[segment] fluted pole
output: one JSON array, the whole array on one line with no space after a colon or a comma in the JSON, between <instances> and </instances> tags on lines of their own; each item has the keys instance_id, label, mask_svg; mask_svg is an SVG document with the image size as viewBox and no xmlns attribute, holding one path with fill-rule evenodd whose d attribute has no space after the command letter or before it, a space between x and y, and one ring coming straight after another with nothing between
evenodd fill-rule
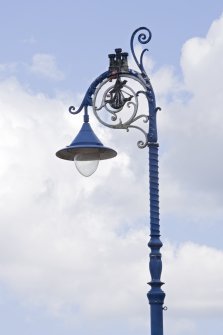
<instances>
[{"instance_id":1,"label":"fluted pole","mask_svg":"<svg viewBox=\"0 0 223 335\"><path fill-rule=\"evenodd\" d=\"M159 211L159 187L158 164L158 143L149 143L149 177L150 199L150 240L148 244L151 250L150 256L149 269L150 267L151 280L149 284L151 288L147 295L149 300L151 315L151 335L163 335L163 306L165 295L161 288L163 284L161 281L162 263L160 249L162 247L162 243L160 239Z\"/></svg>"}]
</instances>

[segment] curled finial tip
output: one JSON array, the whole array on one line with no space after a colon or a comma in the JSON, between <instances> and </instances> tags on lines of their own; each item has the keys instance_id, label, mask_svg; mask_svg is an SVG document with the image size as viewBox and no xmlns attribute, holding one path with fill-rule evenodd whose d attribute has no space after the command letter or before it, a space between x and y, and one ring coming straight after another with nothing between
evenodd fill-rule
<instances>
[{"instance_id":1,"label":"curled finial tip","mask_svg":"<svg viewBox=\"0 0 223 335\"><path fill-rule=\"evenodd\" d=\"M138 41L142 44L146 44L150 42L148 41L150 41L152 37L152 33L151 32L148 28L145 27L141 27L139 28L134 32L137 33L138 31L142 31L143 30L147 32L144 32L140 33L138 37Z\"/></svg>"},{"instance_id":2,"label":"curled finial tip","mask_svg":"<svg viewBox=\"0 0 223 335\"><path fill-rule=\"evenodd\" d=\"M144 49L141 54L140 59L139 61L136 55L134 48L134 43L135 37L139 32L138 38L138 42L141 44L148 44L152 37L152 34L150 30L146 27L140 27L134 31L131 37L130 45L132 54L135 61L140 70L144 73L145 71L143 64L143 58L145 51L148 51L148 49Z\"/></svg>"},{"instance_id":3,"label":"curled finial tip","mask_svg":"<svg viewBox=\"0 0 223 335\"><path fill-rule=\"evenodd\" d=\"M68 109L71 114L75 114L75 107L74 106L70 106L69 109Z\"/></svg>"}]
</instances>

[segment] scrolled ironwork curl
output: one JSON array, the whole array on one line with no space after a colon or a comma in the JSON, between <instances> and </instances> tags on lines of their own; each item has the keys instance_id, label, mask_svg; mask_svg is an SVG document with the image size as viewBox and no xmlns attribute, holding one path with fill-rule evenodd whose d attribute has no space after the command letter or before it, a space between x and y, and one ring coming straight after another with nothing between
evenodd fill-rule
<instances>
[{"instance_id":1,"label":"scrolled ironwork curl","mask_svg":"<svg viewBox=\"0 0 223 335\"><path fill-rule=\"evenodd\" d=\"M73 106L70 106L68 110L70 111L68 112L74 115L79 113L83 110L82 109L88 106L92 106L92 96L94 93L98 85L99 84L106 78L108 78L109 72L107 71L103 73L96 78L89 87L81 103L80 107L76 110L77 109Z\"/></svg>"},{"instance_id":2,"label":"scrolled ironwork curl","mask_svg":"<svg viewBox=\"0 0 223 335\"><path fill-rule=\"evenodd\" d=\"M136 29L134 33L132 34L135 35L137 33L139 32L137 31L144 30L148 33L148 37L145 33L140 33L138 37L138 41L142 44L146 44L150 42L148 41L150 41L152 37L152 33L151 32L147 27L141 27L137 29Z\"/></svg>"},{"instance_id":3,"label":"scrolled ironwork curl","mask_svg":"<svg viewBox=\"0 0 223 335\"><path fill-rule=\"evenodd\" d=\"M134 128L139 130L143 133L145 137L145 141L141 140L137 141L137 144L138 148L142 149L146 147L147 145L148 147L148 139L147 134L143 129L139 127L134 125L130 125L129 127L128 125L127 131L129 131L129 128Z\"/></svg>"},{"instance_id":4,"label":"scrolled ironwork curl","mask_svg":"<svg viewBox=\"0 0 223 335\"><path fill-rule=\"evenodd\" d=\"M132 54L135 61L141 72L145 74L146 72L144 68L143 61L143 57L146 51L148 51L148 49L143 49L143 51L141 53L139 60L138 59L135 52L134 47L134 43L135 37L138 33L140 34L138 36L138 42L141 44L148 44L150 41L152 37L152 34L150 30L146 27L140 27L134 31L131 37L130 44ZM140 33L139 33L140 31L142 32Z\"/></svg>"},{"instance_id":5,"label":"scrolled ironwork curl","mask_svg":"<svg viewBox=\"0 0 223 335\"><path fill-rule=\"evenodd\" d=\"M142 84L137 78L129 74L121 75L118 77L113 85L106 86L112 79L108 78L102 82L98 86L95 92L92 105L94 114L100 123L110 128L117 129L126 129L128 132L130 128L134 128L139 130L145 135L145 140L140 140L137 144L139 148L145 148L148 144L147 132L137 125L134 124L137 120L142 119L143 123L147 123L149 119L149 116L144 114L137 115L139 106L138 95L139 91L135 92L131 86L127 85L128 80L121 80L124 79L132 79L137 81ZM123 99L115 109L113 103L114 93L118 93L116 94ZM111 115L111 122L105 121L100 112L103 109ZM125 108L129 109L131 115L125 113L121 113L119 119L118 118L119 113ZM127 119L122 120L122 115L124 114ZM117 85L117 81L119 85L119 89L115 90L118 86ZM112 123L118 121L117 123Z\"/></svg>"},{"instance_id":6,"label":"scrolled ironwork curl","mask_svg":"<svg viewBox=\"0 0 223 335\"><path fill-rule=\"evenodd\" d=\"M74 106L70 106L68 110L69 112L70 113L74 115L79 113L80 112L79 109L76 111L75 112L76 108Z\"/></svg>"}]
</instances>

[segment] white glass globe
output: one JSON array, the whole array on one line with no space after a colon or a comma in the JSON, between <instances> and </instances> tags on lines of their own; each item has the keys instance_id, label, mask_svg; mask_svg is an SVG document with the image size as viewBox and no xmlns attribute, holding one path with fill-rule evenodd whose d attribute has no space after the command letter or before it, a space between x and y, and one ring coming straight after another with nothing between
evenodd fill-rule
<instances>
[{"instance_id":1,"label":"white glass globe","mask_svg":"<svg viewBox=\"0 0 223 335\"><path fill-rule=\"evenodd\" d=\"M86 177L91 176L96 170L98 166L100 158L100 156L99 152L94 152L96 153L79 153L74 156L74 161L77 169L80 173L82 175Z\"/></svg>"}]
</instances>

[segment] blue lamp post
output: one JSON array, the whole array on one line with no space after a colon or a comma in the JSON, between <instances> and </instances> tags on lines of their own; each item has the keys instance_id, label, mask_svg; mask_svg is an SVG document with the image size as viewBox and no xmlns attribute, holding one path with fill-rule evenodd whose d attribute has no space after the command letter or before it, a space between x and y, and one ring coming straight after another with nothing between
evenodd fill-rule
<instances>
[{"instance_id":1,"label":"blue lamp post","mask_svg":"<svg viewBox=\"0 0 223 335\"><path fill-rule=\"evenodd\" d=\"M84 122L80 131L71 144L55 153L59 158L74 161L79 172L85 176L90 176L96 169L100 160L112 158L117 155L116 151L110 148L104 146L94 133L90 125L89 120L88 108L89 106L100 123L107 127L115 129L124 129L128 131L132 128L139 130L143 135L143 140L139 140L137 144L139 148L149 148L149 182L150 204L150 240L148 244L151 250L150 254L149 267L152 280L148 283L151 287L147 295L150 306L151 318L151 335L163 335L163 308L165 294L160 287L164 284L161 280L162 264L160 248L161 250L162 245L160 238L159 209L158 157L158 145L156 117L157 112L160 108L156 106L155 95L149 79L144 68L143 61L143 57L147 49L143 49L139 58L136 55L134 46L136 37L140 44L148 44L152 36L150 30L144 26L134 31L131 37L130 43L132 56L139 70L138 72L128 68L128 53L122 52L122 49L115 49L115 53L109 55L109 70L103 73L97 78L93 82L88 89L78 111L72 105L69 109L70 114L77 114L84 110ZM145 114L138 114L139 106L142 101L141 97L145 98L148 112ZM139 124L140 120L145 123L149 123L148 131L145 131Z\"/></svg>"}]
</instances>

